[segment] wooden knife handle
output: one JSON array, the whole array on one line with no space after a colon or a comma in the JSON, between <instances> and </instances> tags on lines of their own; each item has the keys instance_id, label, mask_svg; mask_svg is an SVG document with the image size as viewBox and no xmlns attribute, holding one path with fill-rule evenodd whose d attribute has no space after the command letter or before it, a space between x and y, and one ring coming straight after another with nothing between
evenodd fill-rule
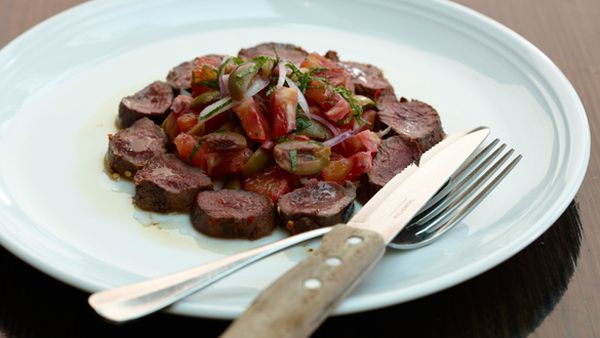
<instances>
[{"instance_id":1,"label":"wooden knife handle","mask_svg":"<svg viewBox=\"0 0 600 338\"><path fill-rule=\"evenodd\" d=\"M383 255L386 244L383 238L375 231L338 224L331 232L324 236L320 247L301 262L273 283L258 296L250 306L224 333L221 337L228 338L256 337L265 338L277 338L286 337L293 338L308 337L326 318L336 307L339 302L355 287L361 278Z\"/></svg>"}]
</instances>

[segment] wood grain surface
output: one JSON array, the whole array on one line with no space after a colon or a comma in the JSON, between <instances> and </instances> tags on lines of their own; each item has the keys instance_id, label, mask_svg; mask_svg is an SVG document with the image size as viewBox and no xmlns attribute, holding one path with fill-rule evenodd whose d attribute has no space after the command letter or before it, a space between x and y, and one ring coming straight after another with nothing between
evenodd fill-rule
<instances>
[{"instance_id":1,"label":"wood grain surface","mask_svg":"<svg viewBox=\"0 0 600 338\"><path fill-rule=\"evenodd\" d=\"M537 337L600 337L600 218L600 206L595 197L599 187L600 158L597 153L600 114L600 0L458 0L463 4L483 13L511 28L535 44L553 60L574 85L586 108L592 134L592 156L585 180L575 200L553 226L535 242L506 262L487 272L455 287L409 303L353 315L329 318L315 333L314 337ZM148 337L192 335L211 338L223 332L229 322L159 314L122 326L111 325L97 317L87 305L87 294L55 280L32 268L0 247L0 337ZM50 16L79 3L75 0L0 0L0 47L5 45L21 33Z\"/></svg>"}]
</instances>

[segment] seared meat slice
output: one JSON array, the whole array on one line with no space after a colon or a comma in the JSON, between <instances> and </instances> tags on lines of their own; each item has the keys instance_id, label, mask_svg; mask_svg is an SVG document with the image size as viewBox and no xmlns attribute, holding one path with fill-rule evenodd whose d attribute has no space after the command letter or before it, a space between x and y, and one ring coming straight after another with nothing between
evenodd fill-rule
<instances>
[{"instance_id":1,"label":"seared meat slice","mask_svg":"<svg viewBox=\"0 0 600 338\"><path fill-rule=\"evenodd\" d=\"M379 105L380 110L378 113L379 120L392 128L392 130L406 141L414 145L419 155L429 149L444 138L445 134L442 128L440 117L435 109L431 106L423 102L416 100L409 101L402 97L399 101L388 101Z\"/></svg>"},{"instance_id":2,"label":"seared meat slice","mask_svg":"<svg viewBox=\"0 0 600 338\"><path fill-rule=\"evenodd\" d=\"M112 171L124 176L130 178L152 158L157 155L166 153L167 138L162 129L149 119L145 117L135 122L131 127L119 131L113 135L109 135L109 144L106 157L108 165Z\"/></svg>"},{"instance_id":3,"label":"seared meat slice","mask_svg":"<svg viewBox=\"0 0 600 338\"><path fill-rule=\"evenodd\" d=\"M126 128L130 126L137 120L143 117L147 117L160 124L167 115L174 97L172 87L167 83L160 81L156 81L134 94L123 98L120 103L118 116L119 122L121 128Z\"/></svg>"},{"instance_id":4,"label":"seared meat slice","mask_svg":"<svg viewBox=\"0 0 600 338\"><path fill-rule=\"evenodd\" d=\"M180 160L175 154L162 154L153 158L140 170L134 175L135 193L133 200L135 204L139 207L145 210L160 212L185 212L189 211L198 192L202 190L212 189L212 184L210 178L200 169L189 165Z\"/></svg>"},{"instance_id":5,"label":"seared meat slice","mask_svg":"<svg viewBox=\"0 0 600 338\"><path fill-rule=\"evenodd\" d=\"M409 165L415 161L416 157L413 149L410 144L407 144L400 136L393 136L384 140L380 146L378 151L373 161L373 166L367 174L368 180L368 184L372 186L373 190L373 193L380 189L396 175Z\"/></svg>"},{"instance_id":6,"label":"seared meat slice","mask_svg":"<svg viewBox=\"0 0 600 338\"><path fill-rule=\"evenodd\" d=\"M191 220L194 227L199 231L209 236L224 238L237 238L256 239L269 235L273 230L276 224L276 212L274 204L269 198L263 195L248 191L223 189L219 191L203 191L198 194L192 207Z\"/></svg>"},{"instance_id":7,"label":"seared meat slice","mask_svg":"<svg viewBox=\"0 0 600 338\"><path fill-rule=\"evenodd\" d=\"M393 87L384 76L382 71L378 68L372 65L355 62L347 61L339 63L351 74L351 82L354 88L356 94L363 95L371 98L377 101L381 96L393 97L395 98Z\"/></svg>"},{"instance_id":8,"label":"seared meat slice","mask_svg":"<svg viewBox=\"0 0 600 338\"><path fill-rule=\"evenodd\" d=\"M167 83L169 83L175 90L179 90L183 89L187 90L191 88L192 70L194 65L193 61L187 61L182 63L170 70L166 78Z\"/></svg>"},{"instance_id":9,"label":"seared meat slice","mask_svg":"<svg viewBox=\"0 0 600 338\"><path fill-rule=\"evenodd\" d=\"M306 185L280 197L278 204L281 217L288 230L293 234L348 221L353 212L354 208L354 200L356 197L356 189L354 185L348 182L343 185L332 182L317 181L315 182L310 182Z\"/></svg>"},{"instance_id":10,"label":"seared meat slice","mask_svg":"<svg viewBox=\"0 0 600 338\"><path fill-rule=\"evenodd\" d=\"M300 65L304 60L308 54L305 50L292 44L269 42L271 43L264 43L248 48L244 48L239 51L238 56L250 59L262 55L274 56L278 55L282 59L286 59L295 64L296 65Z\"/></svg>"}]
</instances>

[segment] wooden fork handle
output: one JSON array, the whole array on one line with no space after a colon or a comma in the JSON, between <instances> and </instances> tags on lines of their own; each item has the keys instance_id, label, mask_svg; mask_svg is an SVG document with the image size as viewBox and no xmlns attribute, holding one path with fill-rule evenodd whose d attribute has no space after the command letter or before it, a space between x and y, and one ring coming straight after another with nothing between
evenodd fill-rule
<instances>
[{"instance_id":1,"label":"wooden fork handle","mask_svg":"<svg viewBox=\"0 0 600 338\"><path fill-rule=\"evenodd\" d=\"M262 338L277 337L295 338L308 337L336 307L339 302L355 287L361 278L383 255L386 244L383 238L375 231L338 224L323 239L320 247L308 257L273 283L259 295L245 312L222 334L224 338L258 337Z\"/></svg>"}]
</instances>

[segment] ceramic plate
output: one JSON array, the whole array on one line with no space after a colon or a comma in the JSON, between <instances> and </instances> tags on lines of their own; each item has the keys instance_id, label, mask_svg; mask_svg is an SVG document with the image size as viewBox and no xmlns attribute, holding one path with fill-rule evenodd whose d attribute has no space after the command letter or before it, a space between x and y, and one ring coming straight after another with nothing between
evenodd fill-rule
<instances>
[{"instance_id":1,"label":"ceramic plate","mask_svg":"<svg viewBox=\"0 0 600 338\"><path fill-rule=\"evenodd\" d=\"M362 311L411 300L460 283L502 262L529 244L551 226L572 200L584 176L590 149L589 129L582 104L566 78L544 54L514 32L477 13L449 2L427 1L258 1L93 1L68 10L29 30L0 51L0 237L2 245L38 269L87 292L110 288L187 268L286 236L282 231L259 241L209 239L193 231L185 214L164 216L137 211L131 203L132 185L110 180L103 168L103 157L107 147L107 134L115 131L114 122L119 100L157 79L164 79L171 66L206 53L235 54L241 48L267 41L290 42L321 53L333 48L344 59L371 63L382 68L400 96L424 100L438 109L446 132L450 133L481 125L491 126L492 133L524 155L524 159L498 189L455 229L433 245L410 252L388 251L382 261L336 311L340 314ZM305 256L308 246L300 246L269 258L231 276L175 305L170 312L195 316L231 319L241 313L259 291Z\"/></svg>"}]
</instances>

